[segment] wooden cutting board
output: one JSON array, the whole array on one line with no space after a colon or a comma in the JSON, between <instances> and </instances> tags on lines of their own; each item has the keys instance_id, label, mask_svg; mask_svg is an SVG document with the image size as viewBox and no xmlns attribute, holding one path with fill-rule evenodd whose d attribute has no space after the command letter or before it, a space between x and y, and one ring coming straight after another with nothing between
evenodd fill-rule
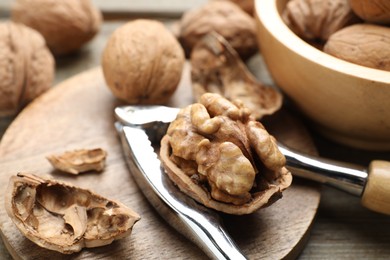
<instances>
[{"instance_id":1,"label":"wooden cutting board","mask_svg":"<svg viewBox=\"0 0 390 260\"><path fill-rule=\"evenodd\" d=\"M4 206L4 193L10 176L20 172L27 172L50 175L55 178L70 182L83 188L87 188L108 198L118 200L133 209L141 215L141 220L135 225L131 236L99 248L85 249L80 252L69 256L41 248L24 237L6 214L4 207L0 207L0 216L1 234L10 253L16 259L165 259L203 259L207 258L200 249L188 241L168 225L164 221L147 202L133 180L125 162L119 140L114 128L114 108L122 103L115 99L105 84L101 69L96 68L69 79L55 87L37 99L21 112L7 130L0 144L0 189L1 193L0 202ZM283 198L270 207L246 216L222 216L228 231L246 255L251 259L270 259L295 258L303 248L316 213L320 198L319 186L311 182L295 178L292 187L285 191ZM45 157L50 154L57 154L68 150L99 147L109 151L105 170L100 173L87 173L76 176L70 176L54 170ZM272 118L269 124L270 131L285 143L308 152L314 152L314 148L304 129L289 115L280 114ZM188 67L180 85L172 100L170 105L183 106L192 102L189 79Z\"/></svg>"}]
</instances>

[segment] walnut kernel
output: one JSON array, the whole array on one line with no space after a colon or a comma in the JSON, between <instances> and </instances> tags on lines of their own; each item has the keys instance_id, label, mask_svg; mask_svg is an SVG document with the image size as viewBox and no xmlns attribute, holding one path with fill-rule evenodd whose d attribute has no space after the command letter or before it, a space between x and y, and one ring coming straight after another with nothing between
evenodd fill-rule
<instances>
[{"instance_id":1,"label":"walnut kernel","mask_svg":"<svg viewBox=\"0 0 390 260\"><path fill-rule=\"evenodd\" d=\"M166 134L161 142L160 155L167 174L174 183L186 194L206 206L225 213L241 215L251 213L258 209L269 205L281 197L282 191L291 185L292 175L284 166L286 161L284 155L279 151L274 138L268 133L260 122L254 120L248 110L240 104L232 103L218 94L206 93L200 98L200 102L193 104L182 109L175 120L171 123Z\"/></svg>"}]
</instances>

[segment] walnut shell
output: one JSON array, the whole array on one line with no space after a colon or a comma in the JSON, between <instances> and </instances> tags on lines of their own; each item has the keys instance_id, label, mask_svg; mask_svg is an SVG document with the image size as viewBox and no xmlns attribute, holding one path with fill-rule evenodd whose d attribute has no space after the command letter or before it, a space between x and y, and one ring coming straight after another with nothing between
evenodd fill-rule
<instances>
[{"instance_id":1,"label":"walnut shell","mask_svg":"<svg viewBox=\"0 0 390 260\"><path fill-rule=\"evenodd\" d=\"M114 31L110 37L104 50L102 60L102 66L105 79L108 86L114 95L118 98L132 104L162 104L167 102L177 88L180 80L185 60L184 53L179 43L170 31L161 22L152 20L141 19L129 22Z\"/></svg>"},{"instance_id":2,"label":"walnut shell","mask_svg":"<svg viewBox=\"0 0 390 260\"><path fill-rule=\"evenodd\" d=\"M254 4L254 0L228 0L226 1L230 1L236 4L237 5L247 13L252 16L254 15L254 8L255 10ZM217 0L215 1L219 1L221 0Z\"/></svg>"},{"instance_id":3,"label":"walnut shell","mask_svg":"<svg viewBox=\"0 0 390 260\"><path fill-rule=\"evenodd\" d=\"M382 24L390 24L390 1L386 0L349 0L350 5L353 11L361 18L365 21L368 22Z\"/></svg>"},{"instance_id":4,"label":"walnut shell","mask_svg":"<svg viewBox=\"0 0 390 260\"><path fill-rule=\"evenodd\" d=\"M285 167L285 157L278 149L275 139L268 133L260 122L254 120L246 108L239 103L232 103L218 94L206 93L200 98L200 103L196 103L181 109L177 117L170 125L166 134L161 141L160 157L166 172L170 179L186 194L203 205L225 213L239 215L251 213L259 209L270 205L282 197L282 191L290 186L293 176Z\"/></svg>"},{"instance_id":5,"label":"walnut shell","mask_svg":"<svg viewBox=\"0 0 390 260\"><path fill-rule=\"evenodd\" d=\"M30 240L39 246L66 254L77 252L85 247L89 248L107 245L118 239L130 235L133 225L140 219L139 215L121 203L107 199L88 190L77 187L67 183L41 177L31 174L24 174L20 173L10 178L5 200L5 207L8 215L20 231Z\"/></svg>"},{"instance_id":6,"label":"walnut shell","mask_svg":"<svg viewBox=\"0 0 390 260\"><path fill-rule=\"evenodd\" d=\"M358 24L349 26L333 34L324 46L324 52L341 59L360 65L372 68L390 71L390 28L385 26L370 24Z\"/></svg>"},{"instance_id":7,"label":"walnut shell","mask_svg":"<svg viewBox=\"0 0 390 260\"><path fill-rule=\"evenodd\" d=\"M21 24L17 24L12 22L2 22L0 25L0 116L7 116L16 114L22 108L31 101L51 87L53 81L55 69L54 58L46 46L44 38L36 31Z\"/></svg>"},{"instance_id":8,"label":"walnut shell","mask_svg":"<svg viewBox=\"0 0 390 260\"><path fill-rule=\"evenodd\" d=\"M13 21L24 24L39 31L45 39L50 50L56 55L65 55L76 51L93 38L99 30L102 22L102 16L100 10L96 8L90 0L68 0L64 1L48 0L16 0L14 5L12 6L11 15Z\"/></svg>"},{"instance_id":9,"label":"walnut shell","mask_svg":"<svg viewBox=\"0 0 390 260\"><path fill-rule=\"evenodd\" d=\"M249 71L246 66L232 47L223 37L215 32L212 32L201 39L194 48L191 54L191 75L193 92L195 99L199 99L206 92L217 93L230 100L240 100L251 112L256 119L261 119L263 116L272 114L281 108L283 99L282 95L274 88L266 86L256 79Z\"/></svg>"},{"instance_id":10,"label":"walnut shell","mask_svg":"<svg viewBox=\"0 0 390 260\"><path fill-rule=\"evenodd\" d=\"M47 156L48 161L52 164L53 167L61 171L76 175L83 172L94 171L102 171L105 165L105 161L107 154L103 149L99 148L93 149L82 149L70 151L67 151L62 154L58 155L51 155Z\"/></svg>"},{"instance_id":11,"label":"walnut shell","mask_svg":"<svg viewBox=\"0 0 390 260\"><path fill-rule=\"evenodd\" d=\"M323 41L327 40L331 34L346 26L359 22L360 20L352 10L349 4L348 0L290 0L283 11L282 16L285 23L289 26L291 30L303 39L310 41L316 40Z\"/></svg>"},{"instance_id":12,"label":"walnut shell","mask_svg":"<svg viewBox=\"0 0 390 260\"><path fill-rule=\"evenodd\" d=\"M180 23L180 29L179 40L185 49L187 56L190 56L192 49L200 39L207 34L214 31L223 36L233 47L244 60L256 53L258 49L256 31L256 27L254 19L235 4L229 1L211 1L198 8L187 11L182 17Z\"/></svg>"}]
</instances>

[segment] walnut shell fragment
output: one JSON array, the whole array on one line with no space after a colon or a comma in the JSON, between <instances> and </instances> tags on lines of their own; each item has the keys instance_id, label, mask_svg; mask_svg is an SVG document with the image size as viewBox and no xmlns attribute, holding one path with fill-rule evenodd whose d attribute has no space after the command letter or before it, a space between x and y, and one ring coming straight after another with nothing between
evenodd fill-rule
<instances>
[{"instance_id":1,"label":"walnut shell fragment","mask_svg":"<svg viewBox=\"0 0 390 260\"><path fill-rule=\"evenodd\" d=\"M230 100L240 100L249 109L256 119L260 119L265 115L269 115L280 109L282 105L283 98L280 92L273 88L264 85L255 78L249 71L236 52L226 40L219 34L214 32L205 36L195 47L191 55L191 75L194 98L199 99L201 95L208 92L217 93Z\"/></svg>"},{"instance_id":2,"label":"walnut shell fragment","mask_svg":"<svg viewBox=\"0 0 390 260\"><path fill-rule=\"evenodd\" d=\"M238 6L230 1L210 1L197 8L195 8L188 11L183 15L180 21L180 27L179 40L186 52L187 57L189 57L193 48L202 37L209 33L214 31L222 35L240 55L244 59L248 58L258 51L256 28L255 20Z\"/></svg>"},{"instance_id":3,"label":"walnut shell fragment","mask_svg":"<svg viewBox=\"0 0 390 260\"><path fill-rule=\"evenodd\" d=\"M356 14L352 10L349 4L348 0L292 0L287 3L282 15L284 21L290 28L296 34L303 39L310 41L326 41L330 35L346 26L359 22L360 20Z\"/></svg>"},{"instance_id":4,"label":"walnut shell fragment","mask_svg":"<svg viewBox=\"0 0 390 260\"><path fill-rule=\"evenodd\" d=\"M251 213L258 209L271 205L282 196L282 191L289 187L292 181L292 175L285 167L285 157L278 149L275 139L269 134L260 122L254 120L246 108L240 103L232 103L218 94L206 93L200 99L200 103L196 103L181 109L177 117L170 125L166 134L161 141L160 157L166 172L170 179L186 194L203 205L225 213L239 215Z\"/></svg>"},{"instance_id":5,"label":"walnut shell fragment","mask_svg":"<svg viewBox=\"0 0 390 260\"><path fill-rule=\"evenodd\" d=\"M5 199L5 206L7 213L22 234L39 246L65 254L69 254L80 251L84 247L90 248L109 244L130 234L133 226L140 218L138 214L121 203L107 199L88 190L77 187L67 183L41 177L31 174L18 173L10 178Z\"/></svg>"},{"instance_id":6,"label":"walnut shell fragment","mask_svg":"<svg viewBox=\"0 0 390 260\"><path fill-rule=\"evenodd\" d=\"M63 152L65 153L58 155L53 155L47 156L48 161L52 164L53 167L64 172L72 174L78 174L83 172L94 171L102 171L105 166L105 161L107 154L103 149L99 148L93 149L83 149Z\"/></svg>"}]
</instances>

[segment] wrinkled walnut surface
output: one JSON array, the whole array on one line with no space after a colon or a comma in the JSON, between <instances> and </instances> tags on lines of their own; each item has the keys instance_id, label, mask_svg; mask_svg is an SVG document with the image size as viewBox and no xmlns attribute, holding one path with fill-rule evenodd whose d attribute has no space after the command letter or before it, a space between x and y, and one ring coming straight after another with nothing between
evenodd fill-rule
<instances>
[{"instance_id":1,"label":"wrinkled walnut surface","mask_svg":"<svg viewBox=\"0 0 390 260\"><path fill-rule=\"evenodd\" d=\"M65 153L58 155L51 155L47 156L48 161L52 164L53 167L64 172L74 174L78 174L83 172L94 171L102 171L105 166L105 161L107 154L103 149L99 148L93 149L83 149L63 152Z\"/></svg>"},{"instance_id":2,"label":"wrinkled walnut surface","mask_svg":"<svg viewBox=\"0 0 390 260\"><path fill-rule=\"evenodd\" d=\"M64 1L50 0L17 0L12 7L11 13L13 21L24 24L39 31L46 40L48 46L55 55L65 55L76 51L89 41L96 35L100 28L102 20L102 16L100 10L96 8L90 0L68 0Z\"/></svg>"},{"instance_id":3,"label":"wrinkled walnut surface","mask_svg":"<svg viewBox=\"0 0 390 260\"><path fill-rule=\"evenodd\" d=\"M185 60L184 52L178 41L173 35L161 22L152 20L138 19L125 24L113 32L108 41L104 50L102 58L102 66L105 80L112 93L118 98L132 104L162 104L167 102L177 88L180 81Z\"/></svg>"},{"instance_id":4,"label":"wrinkled walnut surface","mask_svg":"<svg viewBox=\"0 0 390 260\"><path fill-rule=\"evenodd\" d=\"M269 205L281 197L283 190L290 186L292 179L291 173L285 167L285 158L279 150L273 137L268 133L260 122L254 120L247 109L239 103L235 104L217 94L207 93L201 97L200 102L182 109L175 120L171 123L166 134L161 142L160 155L167 174L174 183L186 194L206 206L226 213L239 215L251 213L258 209Z\"/></svg>"},{"instance_id":5,"label":"wrinkled walnut surface","mask_svg":"<svg viewBox=\"0 0 390 260\"><path fill-rule=\"evenodd\" d=\"M324 47L324 52L336 57L359 65L382 70L390 71L390 28L385 26L370 24L356 24L342 29L331 36Z\"/></svg>"},{"instance_id":6,"label":"wrinkled walnut surface","mask_svg":"<svg viewBox=\"0 0 390 260\"><path fill-rule=\"evenodd\" d=\"M360 21L356 15L352 10L349 4L348 0L290 0L287 4L282 15L283 19L293 32L303 39L311 41L311 40L326 41L331 34L348 25L356 23Z\"/></svg>"},{"instance_id":7,"label":"wrinkled walnut surface","mask_svg":"<svg viewBox=\"0 0 390 260\"><path fill-rule=\"evenodd\" d=\"M55 64L53 56L47 48L43 37L36 31L23 25L10 22L0 22L0 116L7 116L15 114L27 104L35 98L50 88L54 77Z\"/></svg>"},{"instance_id":8,"label":"wrinkled walnut surface","mask_svg":"<svg viewBox=\"0 0 390 260\"><path fill-rule=\"evenodd\" d=\"M60 252L65 254L69 254L80 251L83 247L96 247L110 244L115 240L130 235L133 226L140 218L138 214L119 202L107 199L88 190L77 187L67 183L45 178L30 174L19 174L10 178L5 200L5 206L7 213L20 231L31 241L42 247Z\"/></svg>"},{"instance_id":9,"label":"wrinkled walnut surface","mask_svg":"<svg viewBox=\"0 0 390 260\"><path fill-rule=\"evenodd\" d=\"M182 17L180 23L180 28L179 39L181 43L186 51L188 57L191 53L192 49L203 36L213 31L214 31L222 35L233 47L239 54L244 59L248 58L258 51L256 35L256 27L254 19L235 4L229 1L210 1L200 7L192 9L186 12Z\"/></svg>"},{"instance_id":10,"label":"wrinkled walnut surface","mask_svg":"<svg viewBox=\"0 0 390 260\"><path fill-rule=\"evenodd\" d=\"M256 119L260 119L265 115L269 115L280 109L283 101L282 95L276 89L264 85L260 82L251 74L246 66L228 42L220 35L214 32L207 35L195 46L191 55L191 75L193 92L195 99L199 99L201 95L207 92L217 93L230 100L240 100L249 109Z\"/></svg>"},{"instance_id":11,"label":"wrinkled walnut surface","mask_svg":"<svg viewBox=\"0 0 390 260\"><path fill-rule=\"evenodd\" d=\"M365 21L373 23L385 24L390 25L390 0L349 0L351 7L356 14Z\"/></svg>"}]
</instances>

